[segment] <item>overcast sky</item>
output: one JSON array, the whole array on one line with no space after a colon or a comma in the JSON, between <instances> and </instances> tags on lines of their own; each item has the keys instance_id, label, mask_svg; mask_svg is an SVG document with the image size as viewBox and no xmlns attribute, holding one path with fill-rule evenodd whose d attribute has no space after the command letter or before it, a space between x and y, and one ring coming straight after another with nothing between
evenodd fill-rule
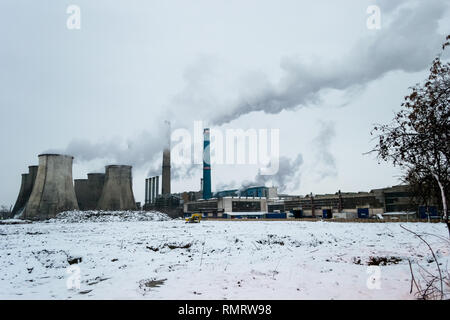
<instances>
[{"instance_id":1,"label":"overcast sky","mask_svg":"<svg viewBox=\"0 0 450 320\"><path fill-rule=\"evenodd\" d=\"M231 128L280 129L280 173L271 179L258 176L258 166L216 165L212 170L213 190L256 182L279 185L284 192L298 194L367 190L397 184L400 172L387 164L379 164L373 155L362 155L373 147L370 134L373 124L388 122L400 105L410 86L425 79L430 64L450 30L450 14L447 0L341 0L302 1L298 0L74 0L69 1L33 0L1 0L0 5L0 150L0 204L14 205L20 186L20 174L38 162L37 154L51 150L75 155L73 178L86 178L87 172L102 172L107 164L133 164L134 191L137 201L143 201L145 176L160 170L164 119L171 119L173 128L192 129L195 119L220 129ZM171 188L175 192L200 189L201 166L189 170L175 170ZM81 30L68 30L66 8L73 3L81 8ZM367 7L376 4L381 8L381 30L367 29Z\"/></svg>"}]
</instances>

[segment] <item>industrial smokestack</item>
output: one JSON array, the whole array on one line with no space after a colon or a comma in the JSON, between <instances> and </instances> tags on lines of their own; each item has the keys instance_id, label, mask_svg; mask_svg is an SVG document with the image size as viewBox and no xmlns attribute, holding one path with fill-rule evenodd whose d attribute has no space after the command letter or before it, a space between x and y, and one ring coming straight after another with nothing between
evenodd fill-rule
<instances>
[{"instance_id":1,"label":"industrial smokestack","mask_svg":"<svg viewBox=\"0 0 450 320\"><path fill-rule=\"evenodd\" d=\"M156 197L158 196L158 192L159 176L155 176L157 177L153 177L146 179L146 204L154 204Z\"/></svg>"},{"instance_id":2,"label":"industrial smokestack","mask_svg":"<svg viewBox=\"0 0 450 320\"><path fill-rule=\"evenodd\" d=\"M88 173L88 179L79 179L75 180L75 191L78 202L79 208L81 210L96 210L103 189L105 177L105 174L101 173Z\"/></svg>"},{"instance_id":3,"label":"industrial smokestack","mask_svg":"<svg viewBox=\"0 0 450 320\"><path fill-rule=\"evenodd\" d=\"M39 165L33 189L23 214L23 218L27 219L42 220L55 217L60 212L70 210L77 210L79 209L75 193L72 176L73 156L54 154L41 154L39 157Z\"/></svg>"},{"instance_id":4,"label":"industrial smokestack","mask_svg":"<svg viewBox=\"0 0 450 320\"><path fill-rule=\"evenodd\" d=\"M136 210L136 204L132 189L132 166L115 165L106 166L106 172L104 186L98 204L98 210L109 210L113 211L124 210Z\"/></svg>"},{"instance_id":5,"label":"industrial smokestack","mask_svg":"<svg viewBox=\"0 0 450 320\"><path fill-rule=\"evenodd\" d=\"M167 121L165 123L167 127L166 126L167 131L166 134L167 142L163 152L162 175L162 194L165 195L170 195L171 193L171 171L170 148L170 144L171 134L170 123L171 122Z\"/></svg>"},{"instance_id":6,"label":"industrial smokestack","mask_svg":"<svg viewBox=\"0 0 450 320\"><path fill-rule=\"evenodd\" d=\"M148 204L149 202L149 179L145 179L145 196L144 205Z\"/></svg>"},{"instance_id":7,"label":"industrial smokestack","mask_svg":"<svg viewBox=\"0 0 450 320\"><path fill-rule=\"evenodd\" d=\"M146 179L146 204L154 204L156 200L156 199L159 195L159 176L157 176Z\"/></svg>"},{"instance_id":8,"label":"industrial smokestack","mask_svg":"<svg viewBox=\"0 0 450 320\"><path fill-rule=\"evenodd\" d=\"M156 177L153 177L152 180L152 202L154 205L156 198Z\"/></svg>"},{"instance_id":9,"label":"industrial smokestack","mask_svg":"<svg viewBox=\"0 0 450 320\"><path fill-rule=\"evenodd\" d=\"M210 130L211 129L208 128L204 129L204 141L203 164L203 198L205 199L209 199L212 197L211 192L211 180L210 147Z\"/></svg>"},{"instance_id":10,"label":"industrial smokestack","mask_svg":"<svg viewBox=\"0 0 450 320\"><path fill-rule=\"evenodd\" d=\"M16 202L12 211L13 216L19 214L19 216L26 206L31 194L35 181L38 169L38 166L29 166L29 173L26 174L22 174L22 180L20 189L18 197Z\"/></svg>"}]
</instances>

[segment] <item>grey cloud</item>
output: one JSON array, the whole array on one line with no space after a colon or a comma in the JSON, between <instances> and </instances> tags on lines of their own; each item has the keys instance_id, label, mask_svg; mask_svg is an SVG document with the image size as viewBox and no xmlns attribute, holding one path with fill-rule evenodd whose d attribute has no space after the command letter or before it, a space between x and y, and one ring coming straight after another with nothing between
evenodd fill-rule
<instances>
[{"instance_id":1,"label":"grey cloud","mask_svg":"<svg viewBox=\"0 0 450 320\"><path fill-rule=\"evenodd\" d=\"M203 56L184 72L185 87L181 92L173 96L166 109L164 116L171 119L177 127L186 127L191 121L201 119L210 120L212 124L220 125L229 122L253 111L262 111L273 114L307 105L320 103L323 92L328 89L341 90L347 94L352 95L371 81L378 79L392 71L416 72L425 69L438 52L444 37L437 32L439 22L448 6L445 1L432 0L428 1L379 1L384 16L388 16L381 29L362 39L342 58L326 61L318 59L306 61L295 56L284 57L279 64L283 75L276 84L262 72L248 73L241 84L232 83L222 76L223 67L215 57ZM149 172L156 173L161 169L155 165L160 159L163 142L162 129L151 132L144 132L139 136L117 144L116 140L95 143L74 139L63 152L72 154L81 161L103 158L140 167L149 167ZM174 168L175 178L179 179L194 174L194 168ZM240 90L234 91L234 86L238 86ZM234 96L230 92L240 92ZM331 159L323 159L331 164ZM163 124L162 117L158 124ZM209 112L214 107L214 113ZM230 86L229 90L223 88Z\"/></svg>"},{"instance_id":2,"label":"grey cloud","mask_svg":"<svg viewBox=\"0 0 450 320\"><path fill-rule=\"evenodd\" d=\"M260 111L270 114L276 114L284 110L293 109L310 104L318 104L321 100L321 95L326 89L344 90L362 87L392 71L416 72L425 69L439 51L440 46L444 40L444 36L438 33L439 21L443 16L448 6L445 1L433 0L429 1L419 1L399 2L398 6L388 4L388 11L393 11L391 16L383 26L381 30L360 40L348 53L345 57L331 61L316 60L308 62L293 56L282 59L280 65L283 75L277 84L267 82L259 92L240 97L238 103L214 117L213 124L224 124L251 112ZM389 2L381 2L385 5Z\"/></svg>"},{"instance_id":3,"label":"grey cloud","mask_svg":"<svg viewBox=\"0 0 450 320\"><path fill-rule=\"evenodd\" d=\"M54 152L72 155L75 162L84 162L99 159L103 159L106 164L120 164L131 165L138 168L144 168L147 166L153 166L162 156L162 151L164 144L164 136L160 134L160 129L153 133L145 131L134 137L125 140L119 137L109 139L105 141L91 142L85 139L76 139L71 141L65 149L55 149L43 151L45 153ZM152 168L147 169L152 171Z\"/></svg>"}]
</instances>

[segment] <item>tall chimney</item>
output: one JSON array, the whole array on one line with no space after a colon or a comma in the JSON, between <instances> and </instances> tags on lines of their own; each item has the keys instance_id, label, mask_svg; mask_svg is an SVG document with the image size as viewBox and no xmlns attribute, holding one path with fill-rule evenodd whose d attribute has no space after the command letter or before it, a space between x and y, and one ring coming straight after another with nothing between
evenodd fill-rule
<instances>
[{"instance_id":1,"label":"tall chimney","mask_svg":"<svg viewBox=\"0 0 450 320\"><path fill-rule=\"evenodd\" d=\"M165 195L170 195L171 193L171 176L170 147L170 123L171 122L167 121L165 123L167 127L167 137L166 135L167 141L166 145L164 148L163 154L162 175L162 194Z\"/></svg>"},{"instance_id":2,"label":"tall chimney","mask_svg":"<svg viewBox=\"0 0 450 320\"><path fill-rule=\"evenodd\" d=\"M212 197L211 192L211 177L210 144L210 129L205 127L204 132L204 141L203 164L203 198L205 199L209 199Z\"/></svg>"},{"instance_id":3,"label":"tall chimney","mask_svg":"<svg viewBox=\"0 0 450 320\"><path fill-rule=\"evenodd\" d=\"M156 176L156 190L155 192L157 198L159 195L159 176Z\"/></svg>"},{"instance_id":4,"label":"tall chimney","mask_svg":"<svg viewBox=\"0 0 450 320\"><path fill-rule=\"evenodd\" d=\"M149 192L148 187L148 179L145 179L145 199L144 203L147 204L149 203L149 200L148 195L149 194L148 190Z\"/></svg>"},{"instance_id":5,"label":"tall chimney","mask_svg":"<svg viewBox=\"0 0 450 320\"><path fill-rule=\"evenodd\" d=\"M156 177L154 177L151 179L152 183L152 203L155 203L156 197Z\"/></svg>"}]
</instances>

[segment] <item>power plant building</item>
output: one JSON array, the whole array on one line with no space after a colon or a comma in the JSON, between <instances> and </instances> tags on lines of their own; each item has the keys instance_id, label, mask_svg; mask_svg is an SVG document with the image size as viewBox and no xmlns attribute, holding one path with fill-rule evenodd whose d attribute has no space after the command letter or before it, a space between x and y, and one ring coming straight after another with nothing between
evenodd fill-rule
<instances>
[{"instance_id":1,"label":"power plant building","mask_svg":"<svg viewBox=\"0 0 450 320\"><path fill-rule=\"evenodd\" d=\"M368 218L379 213L383 213L383 202L373 193L362 192L356 193L345 193L337 192L336 194L314 195L309 195L295 199L286 200L282 203L275 203L273 207L269 205L269 211L282 210L280 211L293 213L295 218L310 217L321 217L326 219L336 217L335 215L345 212L346 217L353 217Z\"/></svg>"},{"instance_id":2,"label":"power plant building","mask_svg":"<svg viewBox=\"0 0 450 320\"><path fill-rule=\"evenodd\" d=\"M285 200L271 201L268 206L270 212L290 212L297 218L307 217L338 218L369 218L379 214L401 213L408 212L417 212L425 210L422 206L418 206L414 203L413 194L408 190L408 186L404 185L400 185L391 187L371 190L370 192L338 192L334 194L313 195L309 195L302 197L292 197ZM436 211L432 206L429 210Z\"/></svg>"},{"instance_id":3,"label":"power plant building","mask_svg":"<svg viewBox=\"0 0 450 320\"><path fill-rule=\"evenodd\" d=\"M206 200L198 199L192 201L192 197L187 197L184 206L184 214L202 213L204 217L221 218L261 218L278 219L293 218L354 219L358 218L367 219L375 216L385 215L391 217L397 216L415 215L424 220L428 216L437 217L437 206L426 207L413 204L412 194L405 185L372 190L368 192L338 192L334 194L295 196L276 195L276 188L260 187L252 187L239 191L235 189L215 192L213 199ZM243 197L243 195L265 195L265 197ZM240 212L246 212L246 214L237 214Z\"/></svg>"},{"instance_id":4,"label":"power plant building","mask_svg":"<svg viewBox=\"0 0 450 320\"><path fill-rule=\"evenodd\" d=\"M188 202L184 204L184 211L185 215L190 215L194 213L202 213L204 217L217 218L230 218L236 215L243 216L259 217L268 211L267 203L267 199L254 197L250 198L245 197L225 197L221 198L214 198L206 200L200 200L192 202Z\"/></svg>"}]
</instances>

